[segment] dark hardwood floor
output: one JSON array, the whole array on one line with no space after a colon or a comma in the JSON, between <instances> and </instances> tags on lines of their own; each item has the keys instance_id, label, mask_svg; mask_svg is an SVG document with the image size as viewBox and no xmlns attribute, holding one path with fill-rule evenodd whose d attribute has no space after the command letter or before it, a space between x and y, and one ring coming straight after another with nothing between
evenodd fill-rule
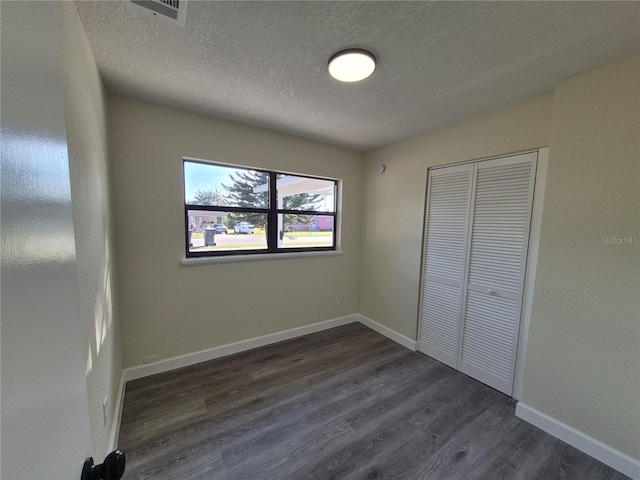
<instances>
[{"instance_id":1,"label":"dark hardwood floor","mask_svg":"<svg viewBox=\"0 0 640 480\"><path fill-rule=\"evenodd\" d=\"M352 324L265 347L129 382L126 387L119 443L127 456L125 479L226 479L230 480L359 479L463 479L531 479L622 480L625 476L514 416L516 401L420 353L410 351L360 324Z\"/></svg>"}]
</instances>

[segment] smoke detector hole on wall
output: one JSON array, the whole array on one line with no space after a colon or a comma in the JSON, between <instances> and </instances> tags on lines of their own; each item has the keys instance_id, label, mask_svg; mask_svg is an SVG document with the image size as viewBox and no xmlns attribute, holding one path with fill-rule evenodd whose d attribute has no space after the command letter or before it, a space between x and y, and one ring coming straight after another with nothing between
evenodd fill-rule
<instances>
[{"instance_id":1,"label":"smoke detector hole on wall","mask_svg":"<svg viewBox=\"0 0 640 480\"><path fill-rule=\"evenodd\" d=\"M185 26L187 0L132 0L128 3L135 6L137 10L146 12L154 17L164 19L181 26Z\"/></svg>"}]
</instances>

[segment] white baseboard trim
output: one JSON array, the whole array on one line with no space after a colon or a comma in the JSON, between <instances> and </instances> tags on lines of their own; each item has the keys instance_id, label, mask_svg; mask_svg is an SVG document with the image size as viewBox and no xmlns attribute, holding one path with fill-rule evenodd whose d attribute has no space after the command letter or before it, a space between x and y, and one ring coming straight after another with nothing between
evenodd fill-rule
<instances>
[{"instance_id":1,"label":"white baseboard trim","mask_svg":"<svg viewBox=\"0 0 640 480\"><path fill-rule=\"evenodd\" d=\"M359 322L368 327L413 351L417 350L415 341L361 314L354 314L347 316L316 323L254 338L224 345L162 360L156 363L137 366L128 368L123 371L123 378L125 382L210 360L268 345L301 336L356 322Z\"/></svg>"},{"instance_id":2,"label":"white baseboard trim","mask_svg":"<svg viewBox=\"0 0 640 480\"><path fill-rule=\"evenodd\" d=\"M358 321L364 325L383 335L405 347L415 352L417 348L417 342L365 316L357 313Z\"/></svg>"},{"instance_id":3,"label":"white baseboard trim","mask_svg":"<svg viewBox=\"0 0 640 480\"><path fill-rule=\"evenodd\" d=\"M417 342L361 314L353 314L347 316L316 323L225 345L162 360L156 363L131 367L123 370L116 400L109 441L110 451L117 449L123 406L126 382L156 374L234 354L301 336L314 333L352 323L358 322L411 350L416 351Z\"/></svg>"},{"instance_id":4,"label":"white baseboard trim","mask_svg":"<svg viewBox=\"0 0 640 480\"><path fill-rule=\"evenodd\" d=\"M152 375L268 345L301 336L318 332L351 323L358 322L413 351L417 351L417 342L361 314L355 314L329 320L224 345L163 360L153 364L141 365L123 370L111 428L110 443L111 450L116 450L121 420L126 382ZM640 461L601 442L519 401L516 407L515 415L635 480L640 480Z\"/></svg>"},{"instance_id":5,"label":"white baseboard trim","mask_svg":"<svg viewBox=\"0 0 640 480\"><path fill-rule=\"evenodd\" d=\"M109 444L109 452L116 450L118 447L117 442L118 444L119 433L122 415L125 389L125 374L123 370L121 375L119 388L115 402L115 407L112 420Z\"/></svg>"},{"instance_id":6,"label":"white baseboard trim","mask_svg":"<svg viewBox=\"0 0 640 480\"><path fill-rule=\"evenodd\" d=\"M355 314L347 316L329 320L245 340L162 360L156 363L137 366L125 369L123 373L125 382L203 362L275 343L282 341L359 321L359 314Z\"/></svg>"},{"instance_id":7,"label":"white baseboard trim","mask_svg":"<svg viewBox=\"0 0 640 480\"><path fill-rule=\"evenodd\" d=\"M613 448L606 444L527 405L520 402L516 405L515 415L520 418L580 450L607 465L635 480L640 480L640 461L628 455Z\"/></svg>"}]
</instances>

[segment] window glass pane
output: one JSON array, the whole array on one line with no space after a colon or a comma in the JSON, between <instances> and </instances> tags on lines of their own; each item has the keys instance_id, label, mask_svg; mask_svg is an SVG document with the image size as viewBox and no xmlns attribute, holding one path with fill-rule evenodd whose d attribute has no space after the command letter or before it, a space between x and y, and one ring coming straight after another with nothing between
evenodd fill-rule
<instances>
[{"instance_id":1,"label":"window glass pane","mask_svg":"<svg viewBox=\"0 0 640 480\"><path fill-rule=\"evenodd\" d=\"M185 161L184 166L185 190L185 202L190 205L217 206L227 206L251 208L269 208L269 173L254 170Z\"/></svg>"},{"instance_id":2,"label":"window glass pane","mask_svg":"<svg viewBox=\"0 0 640 480\"><path fill-rule=\"evenodd\" d=\"M299 248L330 247L334 247L334 217L329 215L304 215L278 214L279 244L279 248Z\"/></svg>"},{"instance_id":3,"label":"window glass pane","mask_svg":"<svg viewBox=\"0 0 640 480\"><path fill-rule=\"evenodd\" d=\"M190 240L189 251L193 253L206 252L248 250L267 249L267 214L259 213L245 213L241 214L235 213L208 211L188 210L188 225Z\"/></svg>"},{"instance_id":4,"label":"window glass pane","mask_svg":"<svg viewBox=\"0 0 640 480\"><path fill-rule=\"evenodd\" d=\"M331 212L335 212L335 182L330 180L302 177L282 174L278 174L277 179L277 192L278 204L277 208L288 210L301 210Z\"/></svg>"}]
</instances>

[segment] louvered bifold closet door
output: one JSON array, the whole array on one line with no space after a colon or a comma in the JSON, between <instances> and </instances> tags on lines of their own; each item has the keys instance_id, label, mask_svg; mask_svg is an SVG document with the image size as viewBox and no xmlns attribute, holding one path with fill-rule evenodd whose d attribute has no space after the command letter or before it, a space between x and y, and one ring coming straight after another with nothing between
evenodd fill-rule
<instances>
[{"instance_id":1,"label":"louvered bifold closet door","mask_svg":"<svg viewBox=\"0 0 640 480\"><path fill-rule=\"evenodd\" d=\"M459 370L509 395L512 393L521 310L536 164L536 152L477 163L475 194L472 209L468 280L464 305L462 337Z\"/></svg>"},{"instance_id":2,"label":"louvered bifold closet door","mask_svg":"<svg viewBox=\"0 0 640 480\"><path fill-rule=\"evenodd\" d=\"M466 256L470 205L472 193L473 164L433 170L429 173L426 210L422 297L420 312L421 316L418 349L424 353L456 369L459 348L461 309L466 268Z\"/></svg>"}]
</instances>

